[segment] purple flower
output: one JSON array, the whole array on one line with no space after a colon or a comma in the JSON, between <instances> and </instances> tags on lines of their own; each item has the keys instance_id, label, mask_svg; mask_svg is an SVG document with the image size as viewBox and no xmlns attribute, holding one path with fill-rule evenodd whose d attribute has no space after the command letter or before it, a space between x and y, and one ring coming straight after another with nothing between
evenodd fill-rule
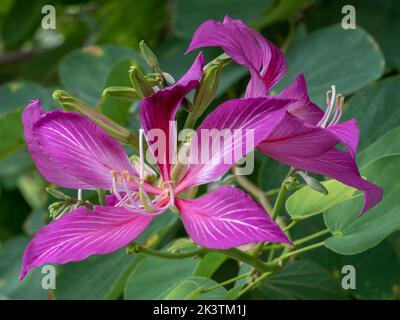
<instances>
[{"instance_id":1,"label":"purple flower","mask_svg":"<svg viewBox=\"0 0 400 320\"><path fill-rule=\"evenodd\" d=\"M344 97L336 94L334 85L327 95L327 110L324 112L309 99L306 84L303 75L299 75L291 85L278 94L276 98L293 99L292 103L284 104L285 114L277 125L271 117L264 126L273 126L274 130L267 138L257 145L257 149L271 157L281 162L299 169L312 172L333 178L364 192L364 203L361 214L376 205L382 198L383 190L375 185L361 178L359 171L355 162L359 134L356 121L352 120L340 123ZM189 47L188 52L201 47L210 46L220 46L234 60L239 64L246 66L249 70L251 78L246 91L245 98L258 97L266 97L271 88L285 75L287 69L284 57L280 50L254 30L250 29L240 21L226 17L222 23L210 20L203 23L196 31ZM339 144L345 146L347 151L341 151L335 147Z\"/></svg>"},{"instance_id":2,"label":"purple flower","mask_svg":"<svg viewBox=\"0 0 400 320\"><path fill-rule=\"evenodd\" d=\"M184 199L181 194L190 188L216 180L229 170L231 165L218 160L227 153L236 152L242 157L247 152L241 143L234 151L231 145L224 145L223 152L216 156L212 151L205 162L199 163L194 156L179 179L173 182L176 165L170 160L174 145L177 137L176 127L170 125L184 97L193 89L197 87L203 74L204 61L201 53L190 69L175 85L159 91L143 100L140 106L140 122L147 139L152 129L160 129L169 137L165 151L156 150L154 143L149 144L160 171L160 181L155 186L143 180L143 149L139 148L141 162L138 170L133 167L121 146L101 128L84 115L61 111L43 112L39 101L33 100L23 112L23 121L28 147L39 170L47 180L63 187L79 189L102 189L111 191L105 206L95 206L90 210L83 206L61 217L39 230L24 252L21 280L30 269L46 263L62 264L72 261L79 261L94 254L106 254L125 246L141 234L156 216L164 212L172 206L176 206L189 236L198 244L210 248L225 249L252 242L290 242L284 233L262 208L240 189L224 186L196 199ZM268 97L232 100L221 105L206 118L199 129L243 129L246 133L251 131L257 144L264 140L273 131L273 126L266 126L265 122L279 123L285 114L284 107L288 100Z\"/></svg>"}]
</instances>

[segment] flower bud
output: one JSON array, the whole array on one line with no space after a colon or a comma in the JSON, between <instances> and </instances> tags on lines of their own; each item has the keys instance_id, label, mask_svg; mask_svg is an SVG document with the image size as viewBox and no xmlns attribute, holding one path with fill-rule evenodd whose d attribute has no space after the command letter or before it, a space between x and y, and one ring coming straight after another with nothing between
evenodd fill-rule
<instances>
[{"instance_id":1,"label":"flower bud","mask_svg":"<svg viewBox=\"0 0 400 320\"><path fill-rule=\"evenodd\" d=\"M150 67L156 71L158 72L160 69L160 68L157 57L156 56L153 52L146 44L144 40L143 40L139 43L140 51L142 56Z\"/></svg>"},{"instance_id":2,"label":"flower bud","mask_svg":"<svg viewBox=\"0 0 400 320\"><path fill-rule=\"evenodd\" d=\"M85 104L80 100L70 95L66 92L62 90L56 90L53 94L53 99L57 100L65 110L73 112L77 112L81 113L85 115L91 119L105 130L112 136L122 143L130 144L136 147L138 146L137 138L127 129L119 125L109 118L97 112Z\"/></svg>"},{"instance_id":3,"label":"flower bud","mask_svg":"<svg viewBox=\"0 0 400 320\"><path fill-rule=\"evenodd\" d=\"M302 178L307 185L311 188L318 192L322 193L326 195L328 194L328 191L323 184L319 182L319 181L308 175L304 172L302 171L298 171L298 173Z\"/></svg>"},{"instance_id":4,"label":"flower bud","mask_svg":"<svg viewBox=\"0 0 400 320\"><path fill-rule=\"evenodd\" d=\"M137 93L140 98L143 98L151 95L155 92L154 91L151 85L146 79L145 77L136 65L132 65L129 71L129 75L133 88Z\"/></svg>"},{"instance_id":5,"label":"flower bud","mask_svg":"<svg viewBox=\"0 0 400 320\"><path fill-rule=\"evenodd\" d=\"M225 66L230 62L230 58L227 56L220 56L211 62L205 67L204 71L204 75L201 81L198 89L196 90L191 111L195 113L197 118L201 116L214 99L217 92L218 87L220 79L221 72L224 66Z\"/></svg>"},{"instance_id":6,"label":"flower bud","mask_svg":"<svg viewBox=\"0 0 400 320\"><path fill-rule=\"evenodd\" d=\"M64 200L70 199L70 197L66 195L62 192L61 191L54 188L48 187L46 187L45 190L52 196L57 199Z\"/></svg>"},{"instance_id":7,"label":"flower bud","mask_svg":"<svg viewBox=\"0 0 400 320\"><path fill-rule=\"evenodd\" d=\"M136 91L132 88L130 87L126 87L114 86L112 87L108 87L103 91L102 95L104 96L108 96L119 99L124 100L132 101L139 100L140 98Z\"/></svg>"}]
</instances>

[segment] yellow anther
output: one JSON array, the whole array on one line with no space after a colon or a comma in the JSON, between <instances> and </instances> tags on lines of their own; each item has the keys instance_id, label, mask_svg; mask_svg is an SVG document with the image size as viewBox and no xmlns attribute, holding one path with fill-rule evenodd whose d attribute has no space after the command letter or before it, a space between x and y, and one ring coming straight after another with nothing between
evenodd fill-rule
<instances>
[{"instance_id":1,"label":"yellow anther","mask_svg":"<svg viewBox=\"0 0 400 320\"><path fill-rule=\"evenodd\" d=\"M330 96L332 93L332 91L330 90L326 92L326 104L329 105L330 103L331 97Z\"/></svg>"},{"instance_id":2,"label":"yellow anther","mask_svg":"<svg viewBox=\"0 0 400 320\"><path fill-rule=\"evenodd\" d=\"M113 170L109 173L111 173L112 177L116 180L118 176L116 171L114 170Z\"/></svg>"},{"instance_id":3,"label":"yellow anther","mask_svg":"<svg viewBox=\"0 0 400 320\"><path fill-rule=\"evenodd\" d=\"M121 173L120 179L121 185L125 180L126 182L129 178L129 174L127 170L123 170Z\"/></svg>"}]
</instances>

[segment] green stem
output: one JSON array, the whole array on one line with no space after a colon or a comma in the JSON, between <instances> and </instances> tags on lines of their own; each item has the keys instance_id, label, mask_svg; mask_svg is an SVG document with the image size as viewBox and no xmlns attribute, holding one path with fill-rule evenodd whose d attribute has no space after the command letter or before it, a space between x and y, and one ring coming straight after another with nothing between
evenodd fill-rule
<instances>
[{"instance_id":1,"label":"green stem","mask_svg":"<svg viewBox=\"0 0 400 320\"><path fill-rule=\"evenodd\" d=\"M235 248L230 249L222 251L218 251L216 252L221 252L237 260L241 261L250 265L260 274L270 271L270 267L258 260L258 256L256 259L254 256Z\"/></svg>"},{"instance_id":2,"label":"green stem","mask_svg":"<svg viewBox=\"0 0 400 320\"><path fill-rule=\"evenodd\" d=\"M272 244L271 247L267 260L269 262L273 260L277 246L274 244Z\"/></svg>"},{"instance_id":3,"label":"green stem","mask_svg":"<svg viewBox=\"0 0 400 320\"><path fill-rule=\"evenodd\" d=\"M270 203L266 194L254 184L244 176L239 175L235 175L235 178L239 185L249 193L258 199L258 200L262 205L267 212L271 212L272 208L271 204ZM234 168L236 169L236 165Z\"/></svg>"},{"instance_id":4,"label":"green stem","mask_svg":"<svg viewBox=\"0 0 400 320\"><path fill-rule=\"evenodd\" d=\"M288 187L289 178L291 178L294 173L295 173L296 169L292 167L289 171L282 183L272 212L272 220L276 220L277 217L280 211L281 211L286 199L286 196L289 186Z\"/></svg>"},{"instance_id":5,"label":"green stem","mask_svg":"<svg viewBox=\"0 0 400 320\"><path fill-rule=\"evenodd\" d=\"M292 245L297 246L309 241L324 235L330 232L330 230L329 229L325 229L321 231L320 231L305 237L297 240L292 243L294 244Z\"/></svg>"},{"instance_id":6,"label":"green stem","mask_svg":"<svg viewBox=\"0 0 400 320\"><path fill-rule=\"evenodd\" d=\"M145 247L134 244L133 244L129 246L128 246L126 250L128 254L137 253L141 253L152 256L161 258L170 259L182 259L197 256L203 254L207 252L207 249L203 248L200 248L189 252L177 253L170 253L163 251L150 249Z\"/></svg>"},{"instance_id":7,"label":"green stem","mask_svg":"<svg viewBox=\"0 0 400 320\"><path fill-rule=\"evenodd\" d=\"M237 281L238 280L248 277L252 272L251 271L243 274L242 274L230 279L223 282L219 283L216 285L212 287L203 289L202 292L203 293L212 291L221 287L223 287L229 284Z\"/></svg>"},{"instance_id":8,"label":"green stem","mask_svg":"<svg viewBox=\"0 0 400 320\"><path fill-rule=\"evenodd\" d=\"M256 286L261 282L267 278L268 276L272 274L272 272L267 272L263 274L255 280L249 284L242 290L239 293L237 298L238 298Z\"/></svg>"},{"instance_id":9,"label":"green stem","mask_svg":"<svg viewBox=\"0 0 400 320\"><path fill-rule=\"evenodd\" d=\"M298 220L293 220L290 224L286 226L283 230L285 232L289 230L293 227L298 223Z\"/></svg>"},{"instance_id":10,"label":"green stem","mask_svg":"<svg viewBox=\"0 0 400 320\"><path fill-rule=\"evenodd\" d=\"M284 254L281 256L277 258L270 263L268 264L271 268L272 267L276 265L280 265L283 261L288 259L293 256L318 248L324 245L324 241L322 241L311 245L294 251Z\"/></svg>"},{"instance_id":11,"label":"green stem","mask_svg":"<svg viewBox=\"0 0 400 320\"><path fill-rule=\"evenodd\" d=\"M287 190L286 182L284 181L281 185L276 201L272 211L272 219L275 220L276 220L277 217L279 212L281 211L283 205L284 205L286 198Z\"/></svg>"}]
</instances>

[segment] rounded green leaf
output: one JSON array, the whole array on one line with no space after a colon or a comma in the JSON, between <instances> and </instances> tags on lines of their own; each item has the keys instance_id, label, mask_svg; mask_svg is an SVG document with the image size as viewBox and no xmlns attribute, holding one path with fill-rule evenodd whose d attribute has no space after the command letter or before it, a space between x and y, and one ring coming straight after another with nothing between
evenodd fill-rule
<instances>
[{"instance_id":1,"label":"rounded green leaf","mask_svg":"<svg viewBox=\"0 0 400 320\"><path fill-rule=\"evenodd\" d=\"M193 276L197 265L198 261L192 258L171 260L162 259L157 257L148 257L150 256L144 258L142 262L134 269L129 278L125 287L124 294L124 298L129 300L144 299L164 299L170 291L176 286L176 283L188 277Z\"/></svg>"},{"instance_id":2,"label":"rounded green leaf","mask_svg":"<svg viewBox=\"0 0 400 320\"><path fill-rule=\"evenodd\" d=\"M400 125L400 76L393 76L385 79L370 87L359 92L350 99L344 111L343 120L353 118L357 120L360 131L360 141L359 146L360 150L364 148L388 131L396 126Z\"/></svg>"},{"instance_id":3,"label":"rounded green leaf","mask_svg":"<svg viewBox=\"0 0 400 320\"><path fill-rule=\"evenodd\" d=\"M299 73L304 73L307 83L310 97L313 101L321 106L325 106L325 95L326 91L330 90L331 85L336 85L337 91L343 94L349 94L361 88L371 82L377 79L382 75L385 63L384 58L377 44L369 34L359 27L354 30L345 30L339 25L334 25L314 32L296 42L287 54L288 74L277 86L281 89L290 84Z\"/></svg>"},{"instance_id":4,"label":"rounded green leaf","mask_svg":"<svg viewBox=\"0 0 400 320\"><path fill-rule=\"evenodd\" d=\"M347 255L356 254L367 250L375 246L391 233L400 228L400 221L398 196L400 192L400 186L398 179L400 172L400 156L389 156L378 159L370 164L361 171L362 175L372 182L383 188L384 192L383 200L377 206L370 210L360 217L358 214L362 205L363 197L361 193L353 199L342 204L324 214L325 225L329 228L333 235L325 241L325 246L338 253Z\"/></svg>"},{"instance_id":5,"label":"rounded green leaf","mask_svg":"<svg viewBox=\"0 0 400 320\"><path fill-rule=\"evenodd\" d=\"M1 242L0 251L0 299L24 299L22 300L30 299L35 300L42 299L44 300L48 298L48 290L43 289L41 283L43 275L44 276L39 268L29 273L25 279L21 282L18 280L18 276L21 269L21 259L24 249L28 243L29 238L20 236L2 243Z\"/></svg>"},{"instance_id":6,"label":"rounded green leaf","mask_svg":"<svg viewBox=\"0 0 400 320\"><path fill-rule=\"evenodd\" d=\"M400 126L397 127L392 129L385 134L379 138L373 143L363 150L358 156L358 162L362 167L377 159L389 155L400 155Z\"/></svg>"},{"instance_id":7,"label":"rounded green leaf","mask_svg":"<svg viewBox=\"0 0 400 320\"><path fill-rule=\"evenodd\" d=\"M263 294L270 299L285 300L308 300L343 299L344 296L339 285L339 281L335 280L328 272L317 264L306 260L300 260L289 264L288 264L279 272L270 276L258 287Z\"/></svg>"},{"instance_id":8,"label":"rounded green leaf","mask_svg":"<svg viewBox=\"0 0 400 320\"><path fill-rule=\"evenodd\" d=\"M286 202L286 210L293 220L294 219L301 220L325 211L332 208L338 204L352 198L355 191L355 189L335 180L330 180L320 183L328 190L328 194L324 194L315 190L308 186L303 187L290 196Z\"/></svg>"},{"instance_id":9,"label":"rounded green leaf","mask_svg":"<svg viewBox=\"0 0 400 320\"><path fill-rule=\"evenodd\" d=\"M61 299L116 299L120 297L126 282L132 271L141 262L144 257L139 255L127 255L124 249L111 254L93 256L83 261L76 263L69 263L60 267L57 275L57 285L56 298ZM162 239L166 230L169 230L176 221L176 216L171 214L166 213L156 218L148 228L137 240L138 243L148 243L151 245L157 245Z\"/></svg>"}]
</instances>

